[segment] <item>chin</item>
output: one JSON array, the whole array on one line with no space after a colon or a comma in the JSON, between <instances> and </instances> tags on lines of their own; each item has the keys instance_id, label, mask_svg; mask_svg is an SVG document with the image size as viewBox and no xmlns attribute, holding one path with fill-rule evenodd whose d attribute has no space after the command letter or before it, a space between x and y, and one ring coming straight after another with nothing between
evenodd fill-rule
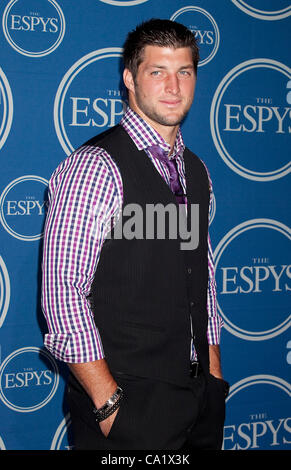
<instances>
[{"instance_id":1,"label":"chin","mask_svg":"<svg viewBox=\"0 0 291 470\"><path fill-rule=\"evenodd\" d=\"M169 126L174 126L179 125L186 115L186 113L182 113L184 114L178 114L170 116L161 116L161 124Z\"/></svg>"},{"instance_id":2,"label":"chin","mask_svg":"<svg viewBox=\"0 0 291 470\"><path fill-rule=\"evenodd\" d=\"M188 110L182 109L184 110L177 110L170 112L159 113L161 121L163 121L164 125L172 125L172 126L180 124L187 114L189 110L187 109Z\"/></svg>"}]
</instances>

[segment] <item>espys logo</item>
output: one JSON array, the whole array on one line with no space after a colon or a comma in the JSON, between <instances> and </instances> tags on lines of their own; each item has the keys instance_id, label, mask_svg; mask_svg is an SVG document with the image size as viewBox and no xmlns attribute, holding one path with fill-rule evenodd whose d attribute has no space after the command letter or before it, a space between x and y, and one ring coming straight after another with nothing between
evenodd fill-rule
<instances>
[{"instance_id":1,"label":"espys logo","mask_svg":"<svg viewBox=\"0 0 291 470\"><path fill-rule=\"evenodd\" d=\"M209 224L210 226L213 221L215 216L216 210L216 199L214 194L213 192L210 204L209 217Z\"/></svg>"},{"instance_id":2,"label":"espys logo","mask_svg":"<svg viewBox=\"0 0 291 470\"><path fill-rule=\"evenodd\" d=\"M133 6L141 4L146 2L149 0L98 0L100 1L103 3L104 3L115 6L125 6L123 7L129 6Z\"/></svg>"},{"instance_id":3,"label":"espys logo","mask_svg":"<svg viewBox=\"0 0 291 470\"><path fill-rule=\"evenodd\" d=\"M8 272L5 264L4 261L0 255L0 329L2 326L4 321L9 307L10 299L10 281Z\"/></svg>"},{"instance_id":4,"label":"espys logo","mask_svg":"<svg viewBox=\"0 0 291 470\"><path fill-rule=\"evenodd\" d=\"M286 359L288 365L289 363L291 366L291 341L290 339L287 343L287 355Z\"/></svg>"},{"instance_id":5,"label":"espys logo","mask_svg":"<svg viewBox=\"0 0 291 470\"><path fill-rule=\"evenodd\" d=\"M42 57L51 53L59 46L63 39L65 32L65 19L62 11L56 0L12 0L7 5L4 11L2 25L4 34L8 42L18 53L35 58Z\"/></svg>"},{"instance_id":6,"label":"espys logo","mask_svg":"<svg viewBox=\"0 0 291 470\"><path fill-rule=\"evenodd\" d=\"M41 177L33 175L27 175L18 178L9 183L3 191L0 197L0 221L7 232L14 237L23 241L32 241L39 240L43 235L43 228L47 205L46 194L46 189L48 185L48 181Z\"/></svg>"},{"instance_id":7,"label":"espys logo","mask_svg":"<svg viewBox=\"0 0 291 470\"><path fill-rule=\"evenodd\" d=\"M232 386L227 399L228 415L231 419L230 423L226 421L224 428L224 437L223 450L268 450L283 449L291 445L291 416L286 415L286 411L290 409L291 388L288 382L278 377L270 375L255 375L243 379Z\"/></svg>"},{"instance_id":8,"label":"espys logo","mask_svg":"<svg viewBox=\"0 0 291 470\"><path fill-rule=\"evenodd\" d=\"M58 369L55 360L45 351L37 347L24 347L13 352L2 362L0 370L0 397L5 405L14 411L23 412L33 412L45 406L53 397L58 387L59 381Z\"/></svg>"},{"instance_id":9,"label":"espys logo","mask_svg":"<svg viewBox=\"0 0 291 470\"><path fill-rule=\"evenodd\" d=\"M6 450L6 448L2 438L1 437L0 435L0 450Z\"/></svg>"},{"instance_id":10,"label":"espys logo","mask_svg":"<svg viewBox=\"0 0 291 470\"><path fill-rule=\"evenodd\" d=\"M89 138L102 131L117 124L124 113L127 106L123 92L119 87L120 74L119 70L122 48L107 48L94 51L81 58L70 68L63 78L56 93L54 108L54 120L56 132L64 151L68 155Z\"/></svg>"},{"instance_id":11,"label":"espys logo","mask_svg":"<svg viewBox=\"0 0 291 470\"><path fill-rule=\"evenodd\" d=\"M71 425L71 420L69 412L61 422L57 429L52 442L50 450L71 450L72 446L71 447L68 443L68 431Z\"/></svg>"},{"instance_id":12,"label":"espys logo","mask_svg":"<svg viewBox=\"0 0 291 470\"><path fill-rule=\"evenodd\" d=\"M291 13L291 6L289 0L276 0L276 4L277 10L265 10L266 6L266 0L255 0L255 6L252 6L253 0L243 1L245 0L232 0L233 4L237 6L241 10L245 13L253 17L258 19L271 21L272 20L278 20L289 17Z\"/></svg>"},{"instance_id":13,"label":"espys logo","mask_svg":"<svg viewBox=\"0 0 291 470\"><path fill-rule=\"evenodd\" d=\"M199 7L193 6L187 6L180 9L173 14L170 19L173 21L177 21L184 24L189 29L193 32L199 44L200 60L198 65L199 67L205 65L213 59L218 49L220 41L220 33L216 22L212 16L205 10Z\"/></svg>"},{"instance_id":14,"label":"espys logo","mask_svg":"<svg viewBox=\"0 0 291 470\"><path fill-rule=\"evenodd\" d=\"M291 69L283 64L270 59L253 59L242 63L235 67L223 78L214 95L211 106L210 121L211 131L214 143L219 154L223 160L233 171L247 179L264 182L278 179L286 175L290 172L291 165L289 147L289 141L291 130L291 109L288 98L291 74Z\"/></svg>"},{"instance_id":15,"label":"espys logo","mask_svg":"<svg viewBox=\"0 0 291 470\"><path fill-rule=\"evenodd\" d=\"M9 134L12 122L13 112L13 102L11 90L9 83L6 76L0 66L0 149L2 148Z\"/></svg>"},{"instance_id":16,"label":"espys logo","mask_svg":"<svg viewBox=\"0 0 291 470\"><path fill-rule=\"evenodd\" d=\"M224 320L226 329L232 334L243 339L253 341L263 341L277 336L289 328L291 323L290 304L291 277L290 246L291 232L289 227L277 221L269 219L254 219L245 222L235 227L226 234L215 249L214 253L218 298L217 307Z\"/></svg>"}]
</instances>

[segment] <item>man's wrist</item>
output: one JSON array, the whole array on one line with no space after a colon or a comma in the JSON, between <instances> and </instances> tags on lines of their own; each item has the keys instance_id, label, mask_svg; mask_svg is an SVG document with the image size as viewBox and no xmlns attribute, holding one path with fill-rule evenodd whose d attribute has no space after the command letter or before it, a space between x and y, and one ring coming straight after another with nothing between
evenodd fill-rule
<instances>
[{"instance_id":1,"label":"man's wrist","mask_svg":"<svg viewBox=\"0 0 291 470\"><path fill-rule=\"evenodd\" d=\"M100 422L106 419L110 416L119 408L121 400L122 400L123 396L123 390L118 385L113 395L106 401L104 405L99 408L94 408L93 411L94 415L95 413L95 418L97 422Z\"/></svg>"},{"instance_id":2,"label":"man's wrist","mask_svg":"<svg viewBox=\"0 0 291 470\"><path fill-rule=\"evenodd\" d=\"M221 378L222 380L223 376L221 367L220 354L220 348L218 344L216 345L209 345L209 361L210 359L209 369L210 373L216 377L217 378Z\"/></svg>"}]
</instances>

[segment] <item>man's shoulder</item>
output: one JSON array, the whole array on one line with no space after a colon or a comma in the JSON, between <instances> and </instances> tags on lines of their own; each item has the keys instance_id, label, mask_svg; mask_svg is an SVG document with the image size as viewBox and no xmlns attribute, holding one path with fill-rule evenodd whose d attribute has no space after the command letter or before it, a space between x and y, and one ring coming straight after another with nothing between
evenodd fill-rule
<instances>
[{"instance_id":1,"label":"man's shoulder","mask_svg":"<svg viewBox=\"0 0 291 470\"><path fill-rule=\"evenodd\" d=\"M99 135L98 135L81 145L69 155L60 162L52 173L50 180L65 180L69 178L77 176L82 177L86 175L86 173L91 173L91 177L95 171L97 175L101 171L105 174L112 175L116 174L116 165L110 154L102 147L102 137L99 141Z\"/></svg>"},{"instance_id":2,"label":"man's shoulder","mask_svg":"<svg viewBox=\"0 0 291 470\"><path fill-rule=\"evenodd\" d=\"M78 164L87 159L93 158L96 162L100 162L106 163L111 161L111 157L107 149L106 143L114 141L117 136L121 133L125 132L120 124L110 128L103 132L92 137L88 140L83 143L66 158L61 164L62 165L66 162L74 162Z\"/></svg>"},{"instance_id":3,"label":"man's shoulder","mask_svg":"<svg viewBox=\"0 0 291 470\"><path fill-rule=\"evenodd\" d=\"M82 144L63 160L59 164L57 168L68 168L83 166L84 168L85 162L91 160L93 165L94 163L98 164L106 160L107 155L106 151L102 148L96 145L92 145L89 141Z\"/></svg>"},{"instance_id":4,"label":"man's shoulder","mask_svg":"<svg viewBox=\"0 0 291 470\"><path fill-rule=\"evenodd\" d=\"M82 147L86 146L103 148L102 146L107 144L107 143L111 142L111 143L120 136L125 136L123 135L127 134L123 128L120 124L116 124L118 125L112 127L97 135L92 138L91 138L82 145Z\"/></svg>"}]
</instances>

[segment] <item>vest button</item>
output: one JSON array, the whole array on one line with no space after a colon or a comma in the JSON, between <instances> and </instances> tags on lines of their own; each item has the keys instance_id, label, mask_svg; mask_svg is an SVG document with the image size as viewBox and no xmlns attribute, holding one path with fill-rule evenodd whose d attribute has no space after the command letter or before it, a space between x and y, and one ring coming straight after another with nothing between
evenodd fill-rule
<instances>
[{"instance_id":1,"label":"vest button","mask_svg":"<svg viewBox=\"0 0 291 470\"><path fill-rule=\"evenodd\" d=\"M190 301L190 307L194 307L195 303L192 301Z\"/></svg>"},{"instance_id":2,"label":"vest button","mask_svg":"<svg viewBox=\"0 0 291 470\"><path fill-rule=\"evenodd\" d=\"M191 274L192 273L192 269L189 267L187 270L188 274Z\"/></svg>"}]
</instances>

